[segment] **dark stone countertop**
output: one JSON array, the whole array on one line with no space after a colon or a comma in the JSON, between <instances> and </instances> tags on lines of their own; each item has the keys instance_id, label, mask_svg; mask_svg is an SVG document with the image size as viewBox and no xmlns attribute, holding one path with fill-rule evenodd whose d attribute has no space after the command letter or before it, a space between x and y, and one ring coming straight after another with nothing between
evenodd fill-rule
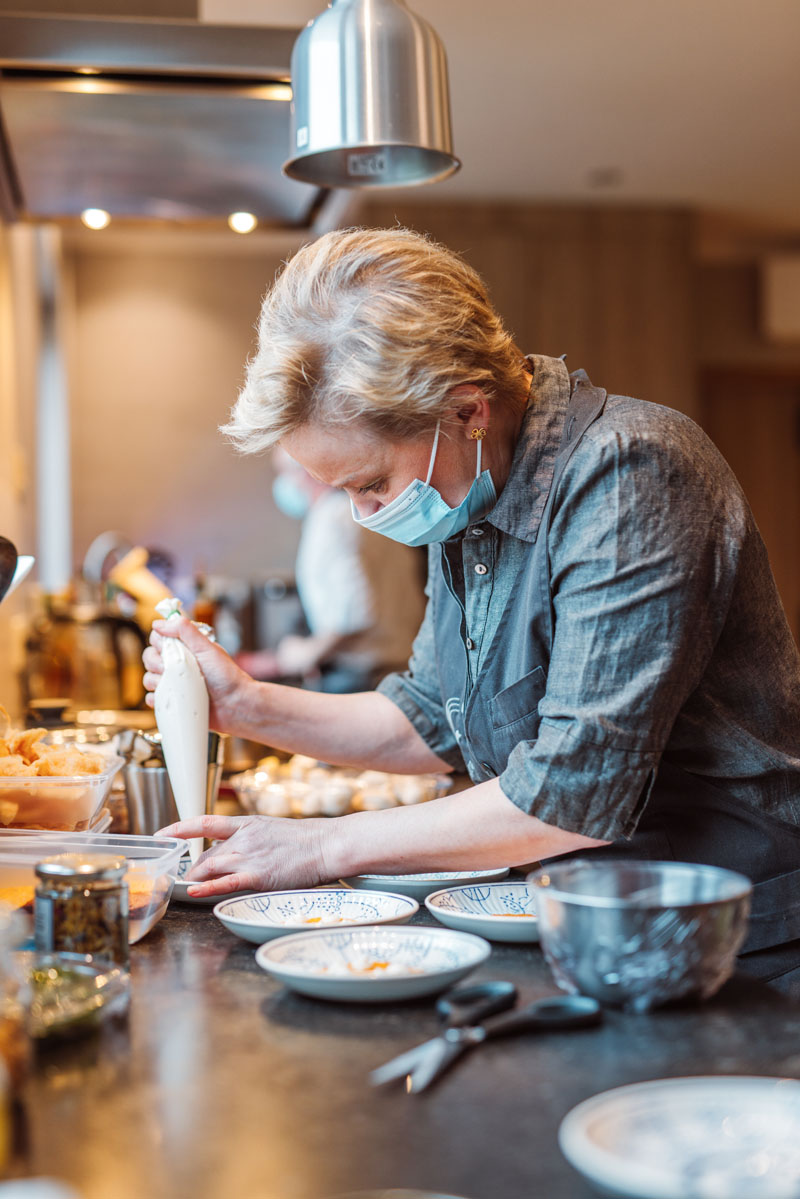
<instances>
[{"instance_id":1,"label":"dark stone countertop","mask_svg":"<svg viewBox=\"0 0 800 1199\"><path fill-rule=\"evenodd\" d=\"M594 1193L563 1158L557 1144L558 1123L577 1102L611 1087L657 1077L710 1073L800 1075L800 1024L797 1007L760 983L736 976L710 1003L669 1007L644 1016L610 1012L597 1030L502 1039L463 1058L430 1092L408 1096L400 1083L375 1091L366 1084L370 1069L436 1032L433 999L380 1006L330 1003L295 996L260 970L254 960L255 946L233 937L206 908L172 905L163 921L132 950L132 997L128 1020L111 1022L91 1038L41 1050L24 1098L26 1145L17 1173L55 1176L74 1185L85 1199L321 1199L371 1188L415 1188L475 1199L586 1199ZM495 944L491 958L471 979L509 978L519 985L522 1002L557 992L537 946Z\"/></svg>"}]
</instances>

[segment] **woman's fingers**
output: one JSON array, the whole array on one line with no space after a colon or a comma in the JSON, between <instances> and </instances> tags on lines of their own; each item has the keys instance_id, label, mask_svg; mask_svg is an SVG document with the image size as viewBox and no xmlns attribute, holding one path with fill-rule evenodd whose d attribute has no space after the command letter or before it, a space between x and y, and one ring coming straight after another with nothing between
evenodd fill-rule
<instances>
[{"instance_id":1,"label":"woman's fingers","mask_svg":"<svg viewBox=\"0 0 800 1199\"><path fill-rule=\"evenodd\" d=\"M180 639L190 650L196 654L208 648L210 643L208 636L200 631L193 622L183 616L178 619L171 619L167 621L156 621L153 625L153 632L160 636Z\"/></svg>"},{"instance_id":2,"label":"woman's fingers","mask_svg":"<svg viewBox=\"0 0 800 1199\"><path fill-rule=\"evenodd\" d=\"M149 646L143 651L142 658L146 670L153 674L158 674L163 673L163 661L159 652L155 647Z\"/></svg>"},{"instance_id":3,"label":"woman's fingers","mask_svg":"<svg viewBox=\"0 0 800 1199\"><path fill-rule=\"evenodd\" d=\"M224 879L228 885L226 890L256 889L257 883L253 872L243 868L242 856L219 853L200 860L193 867L185 880L190 885Z\"/></svg>"},{"instance_id":4,"label":"woman's fingers","mask_svg":"<svg viewBox=\"0 0 800 1199\"><path fill-rule=\"evenodd\" d=\"M157 836L174 837L185 839L200 837L216 840L225 840L233 835L241 826L242 822L248 819L247 817L233 817L218 815L205 815L196 818L177 822L158 831Z\"/></svg>"},{"instance_id":5,"label":"woman's fingers","mask_svg":"<svg viewBox=\"0 0 800 1199\"><path fill-rule=\"evenodd\" d=\"M188 893L195 898L205 898L215 896L223 897L233 892L259 890L259 883L252 881L252 876L248 874L235 872L230 874L201 881L189 880Z\"/></svg>"}]
</instances>

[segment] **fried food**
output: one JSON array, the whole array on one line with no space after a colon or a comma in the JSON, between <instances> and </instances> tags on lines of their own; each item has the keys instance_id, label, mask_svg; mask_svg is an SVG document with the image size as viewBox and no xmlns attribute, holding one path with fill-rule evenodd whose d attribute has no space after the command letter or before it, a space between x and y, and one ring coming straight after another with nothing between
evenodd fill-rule
<instances>
[{"instance_id":1,"label":"fried food","mask_svg":"<svg viewBox=\"0 0 800 1199\"><path fill-rule=\"evenodd\" d=\"M87 828L104 795L104 785L111 782L106 774L108 762L103 755L82 750L73 745L46 744L47 729L11 730L7 712L0 705L0 827L71 831Z\"/></svg>"},{"instance_id":2,"label":"fried food","mask_svg":"<svg viewBox=\"0 0 800 1199\"><path fill-rule=\"evenodd\" d=\"M102 755L62 746L45 744L43 740L47 735L48 730L41 728L18 731L10 730L7 711L0 704L0 777L60 777L82 775L95 775L102 772L106 763Z\"/></svg>"}]
</instances>

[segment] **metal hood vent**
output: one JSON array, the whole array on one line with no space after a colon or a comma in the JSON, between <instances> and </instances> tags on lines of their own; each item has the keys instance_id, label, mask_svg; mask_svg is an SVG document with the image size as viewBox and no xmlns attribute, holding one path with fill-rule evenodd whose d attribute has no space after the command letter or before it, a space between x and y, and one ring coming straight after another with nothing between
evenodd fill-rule
<instances>
[{"instance_id":1,"label":"metal hood vent","mask_svg":"<svg viewBox=\"0 0 800 1199\"><path fill-rule=\"evenodd\" d=\"M22 218L50 219L76 216L88 208L100 208L121 217L193 221L225 217L236 211L252 212L264 226L302 229L318 216L327 191L288 179L280 172L290 142L290 57L297 30L208 26L190 22L12 16L0 16L0 213L7 221Z\"/></svg>"}]
</instances>

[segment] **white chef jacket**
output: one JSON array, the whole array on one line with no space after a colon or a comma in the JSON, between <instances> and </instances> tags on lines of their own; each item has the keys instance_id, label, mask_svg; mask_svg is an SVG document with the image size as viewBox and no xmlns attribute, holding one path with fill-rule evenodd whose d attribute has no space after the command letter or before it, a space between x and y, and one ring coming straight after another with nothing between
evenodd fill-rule
<instances>
[{"instance_id":1,"label":"white chef jacket","mask_svg":"<svg viewBox=\"0 0 800 1199\"><path fill-rule=\"evenodd\" d=\"M304 519L295 568L297 589L311 634L358 635L346 651L336 655L336 666L380 675L407 665L413 640L424 616L424 599L419 558L414 550L359 526L352 518L350 500L343 492L331 490L317 499Z\"/></svg>"}]
</instances>

